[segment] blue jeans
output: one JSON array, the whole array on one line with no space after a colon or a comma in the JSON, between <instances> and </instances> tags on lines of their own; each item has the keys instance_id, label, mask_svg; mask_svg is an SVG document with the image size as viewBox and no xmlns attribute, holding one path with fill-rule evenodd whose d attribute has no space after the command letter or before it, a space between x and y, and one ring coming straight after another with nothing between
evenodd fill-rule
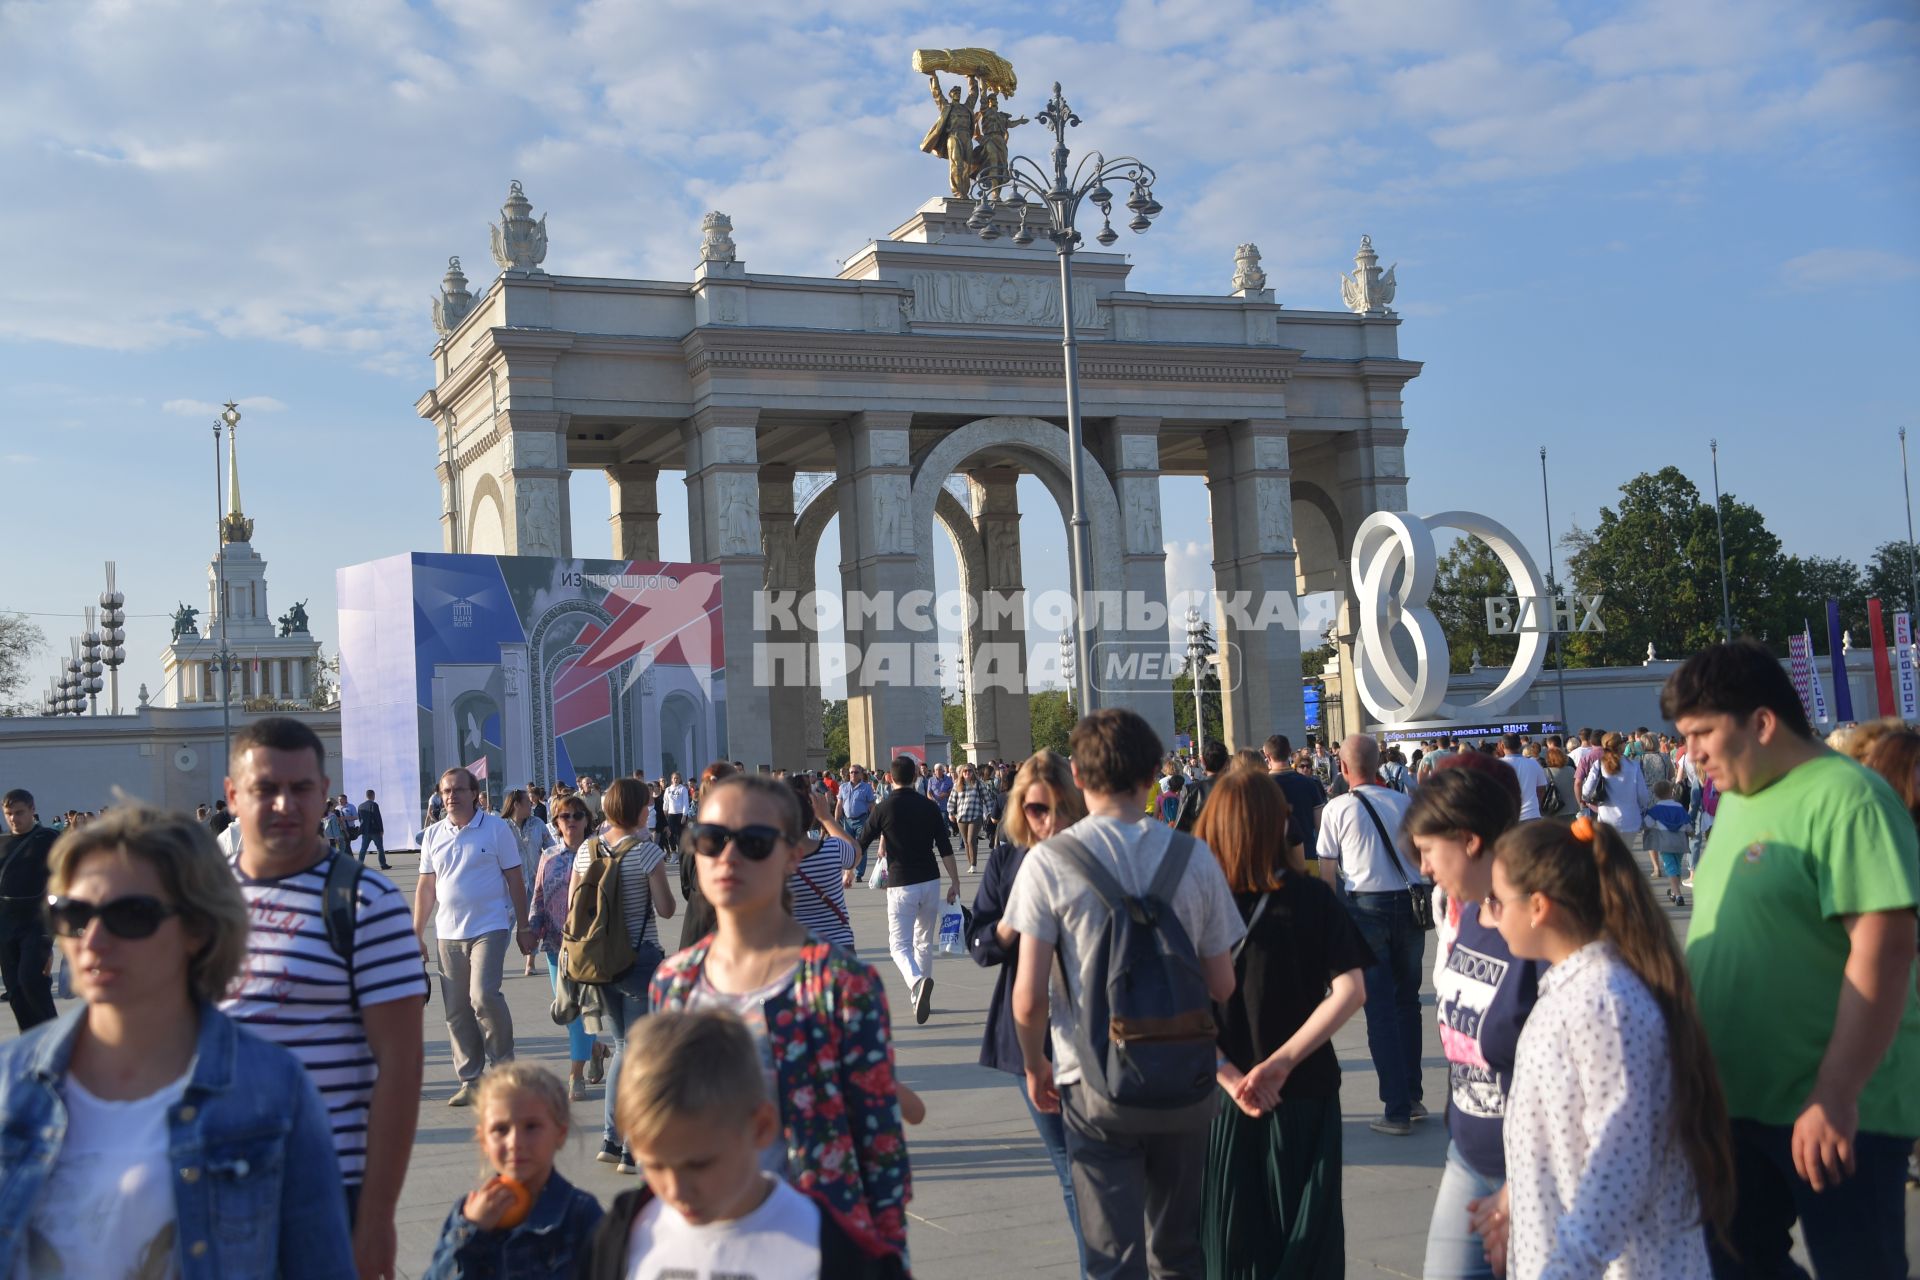
<instances>
[{"instance_id":1,"label":"blue jeans","mask_svg":"<svg viewBox=\"0 0 1920 1280\"><path fill-rule=\"evenodd\" d=\"M1347 908L1373 954L1375 963L1364 971L1366 1024L1369 1052L1378 1076L1380 1096L1388 1121L1409 1121L1413 1103L1422 1101L1422 1016L1419 1001L1425 934L1415 924L1407 892L1350 894Z\"/></svg>"},{"instance_id":2,"label":"blue jeans","mask_svg":"<svg viewBox=\"0 0 1920 1280\"><path fill-rule=\"evenodd\" d=\"M867 821L868 815L864 814L857 818L845 818L842 824L848 835L858 848L859 840ZM867 871L868 855L865 849L859 849L855 875L856 880L864 880Z\"/></svg>"},{"instance_id":3,"label":"blue jeans","mask_svg":"<svg viewBox=\"0 0 1920 1280\"><path fill-rule=\"evenodd\" d=\"M1483 1241L1469 1226L1468 1202L1499 1192L1505 1179L1491 1179L1473 1169L1465 1160L1454 1143L1449 1143L1443 1175L1432 1212L1423 1271L1424 1280L1492 1280L1494 1273L1485 1256Z\"/></svg>"},{"instance_id":4,"label":"blue jeans","mask_svg":"<svg viewBox=\"0 0 1920 1280\"><path fill-rule=\"evenodd\" d=\"M1060 1113L1042 1113L1033 1107L1023 1075L1015 1079L1015 1085L1027 1107L1048 1154L1061 1185L1067 1215L1075 1237L1081 1271L1085 1271L1086 1262L1084 1240L1082 1236L1077 1201L1072 1179L1070 1159L1067 1152L1064 1123Z\"/></svg>"},{"instance_id":5,"label":"blue jeans","mask_svg":"<svg viewBox=\"0 0 1920 1280\"><path fill-rule=\"evenodd\" d=\"M369 847L375 849L379 854L381 865L385 866L387 862L383 839L383 832L371 832L363 829L359 844L358 860L364 864Z\"/></svg>"},{"instance_id":6,"label":"blue jeans","mask_svg":"<svg viewBox=\"0 0 1920 1280\"><path fill-rule=\"evenodd\" d=\"M577 1018L567 1025L570 1063L584 1063L590 1060L593 1038L586 1030L583 1019ZM559 958L557 952L543 951L552 991L558 996Z\"/></svg>"},{"instance_id":7,"label":"blue jeans","mask_svg":"<svg viewBox=\"0 0 1920 1280\"><path fill-rule=\"evenodd\" d=\"M1908 1275L1905 1247L1905 1170L1911 1139L1861 1131L1855 1137L1856 1172L1838 1186L1818 1193L1794 1171L1790 1128L1734 1117L1731 1128L1737 1200L1727 1239L1737 1260L1708 1232L1709 1249L1715 1280L1786 1277L1805 1280L1806 1273L1790 1256L1792 1226L1797 1219L1816 1275L1854 1280L1901 1280Z\"/></svg>"},{"instance_id":8,"label":"blue jeans","mask_svg":"<svg viewBox=\"0 0 1920 1280\"><path fill-rule=\"evenodd\" d=\"M664 957L660 949L642 943L640 961L618 981L604 988L607 1027L613 1038L613 1049L608 1063L603 1108L603 1143L615 1149L625 1149L624 1137L619 1134L615 1118L617 1086L628 1032L648 1013L648 988L655 969Z\"/></svg>"}]
</instances>

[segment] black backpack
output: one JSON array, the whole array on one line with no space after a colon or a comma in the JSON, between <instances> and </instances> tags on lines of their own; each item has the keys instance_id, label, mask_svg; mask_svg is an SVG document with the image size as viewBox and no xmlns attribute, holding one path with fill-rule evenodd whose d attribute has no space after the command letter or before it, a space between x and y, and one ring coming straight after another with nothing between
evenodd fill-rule
<instances>
[{"instance_id":1,"label":"black backpack","mask_svg":"<svg viewBox=\"0 0 1920 1280\"><path fill-rule=\"evenodd\" d=\"M357 919L357 890L366 866L355 859L335 852L328 867L323 895L323 916L329 945L332 951L351 967Z\"/></svg>"},{"instance_id":2,"label":"black backpack","mask_svg":"<svg viewBox=\"0 0 1920 1280\"><path fill-rule=\"evenodd\" d=\"M1109 909L1109 917L1093 950L1093 978L1076 999L1068 981L1069 1000L1077 1004L1075 1050L1082 1066L1084 1088L1076 1091L1075 1108L1104 1130L1140 1133L1179 1131L1203 1122L1215 1110L1217 1028L1203 963L1170 903L1197 844L1190 835L1175 830L1147 893L1132 897L1087 847L1071 835L1058 835L1045 844L1085 880Z\"/></svg>"},{"instance_id":3,"label":"black backpack","mask_svg":"<svg viewBox=\"0 0 1920 1280\"><path fill-rule=\"evenodd\" d=\"M1562 799L1558 786L1550 773L1541 797L1540 804L1541 813L1545 816L1551 816L1559 813L1562 805Z\"/></svg>"}]
</instances>

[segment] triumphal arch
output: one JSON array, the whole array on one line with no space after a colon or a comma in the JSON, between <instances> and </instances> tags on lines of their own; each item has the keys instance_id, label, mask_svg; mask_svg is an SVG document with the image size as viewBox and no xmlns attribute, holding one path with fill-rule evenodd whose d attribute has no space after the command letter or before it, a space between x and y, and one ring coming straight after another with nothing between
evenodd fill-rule
<instances>
[{"instance_id":1,"label":"triumphal arch","mask_svg":"<svg viewBox=\"0 0 1920 1280\"><path fill-rule=\"evenodd\" d=\"M930 198L885 238L859 245L832 276L753 273L726 215L707 214L687 280L625 280L549 273L546 223L516 182L493 232L499 275L476 298L455 260L435 302L434 385L416 408L437 429L446 551L563 557L601 554L571 545L568 476L584 468L605 474L611 495L611 555L633 561L659 560L657 487L664 472L685 475L692 558L721 572L728 756L795 767L823 765L817 675L787 664L756 670L756 650L812 638L807 611L767 609L768 598L834 590L872 600L932 589L935 529L956 546L964 593L1021 593L1019 475L1033 475L1068 510L1061 292L1053 246L1014 244L1014 213L1002 206L993 240L981 239L973 202ZM1208 485L1216 593L1252 597L1344 588L1351 532L1374 510L1406 510L1402 389L1420 365L1399 358L1390 283L1365 242L1340 311L1276 299L1252 246L1222 247L1219 294L1153 294L1130 289L1128 256L1089 248L1074 255L1075 289L1066 304L1077 340L1086 446L1082 455L1095 591L1167 604L1160 478L1199 475ZM858 654L933 638L885 610L846 617L850 737L855 760L874 761L939 734L938 694L931 669L872 671ZM1244 610L1216 607L1228 736L1234 747L1302 729L1299 632ZM971 654L1026 650L1023 619L987 611L968 625L963 679L972 754L1018 758L1031 747L1024 671L984 673ZM1119 664L1096 679L1101 703L1135 706L1172 742L1173 700L1162 668ZM1102 616L1096 644L1171 646L1164 618L1144 629ZM841 583L813 583L818 541L837 514Z\"/></svg>"}]
</instances>

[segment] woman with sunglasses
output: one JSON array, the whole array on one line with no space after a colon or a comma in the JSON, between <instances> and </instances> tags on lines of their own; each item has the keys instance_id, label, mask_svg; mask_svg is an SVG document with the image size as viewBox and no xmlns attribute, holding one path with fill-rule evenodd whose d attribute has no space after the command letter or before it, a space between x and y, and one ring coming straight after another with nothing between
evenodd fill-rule
<instances>
[{"instance_id":1,"label":"woman with sunglasses","mask_svg":"<svg viewBox=\"0 0 1920 1280\"><path fill-rule=\"evenodd\" d=\"M354 1274L345 1198L327 1117L314 1086L291 1052L245 1032L213 1006L245 962L249 916L238 885L206 828L185 815L126 805L62 836L52 849L47 913L84 1005L0 1048L0 1122L7 1136L6 1160L0 1167L0 1275L176 1276L183 1280L236 1276L335 1277Z\"/></svg>"},{"instance_id":2,"label":"woman with sunglasses","mask_svg":"<svg viewBox=\"0 0 1920 1280\"><path fill-rule=\"evenodd\" d=\"M1023 1056L1019 1046L1010 1005L1019 952L1019 935L1002 921L1008 897L1028 849L1086 817L1086 805L1065 758L1051 751L1040 751L1024 762L1011 784L1002 828L1007 838L990 852L973 906L973 921L968 937L969 949L980 966L1000 969L987 1012L979 1064L1012 1075L1060 1181L1068 1218L1085 1268L1084 1247L1061 1114L1035 1110L1027 1091Z\"/></svg>"},{"instance_id":3,"label":"woman with sunglasses","mask_svg":"<svg viewBox=\"0 0 1920 1280\"><path fill-rule=\"evenodd\" d=\"M798 799L786 783L763 775L736 774L703 788L696 821L686 829L703 895L716 913L716 931L661 964L651 988L652 1009L724 1009L742 1018L757 1039L771 1096L779 1101L782 1136L761 1153L764 1169L818 1194L861 1229L905 1255L909 1172L895 1082L889 1016L880 976L846 949L830 945L798 923L787 906L787 887L804 851L804 820Z\"/></svg>"},{"instance_id":4,"label":"woman with sunglasses","mask_svg":"<svg viewBox=\"0 0 1920 1280\"><path fill-rule=\"evenodd\" d=\"M589 834L589 812L584 804L571 795L555 804L552 823L561 833L561 842L548 848L540 860L536 871L529 923L538 953L544 956L552 988L557 997L562 936L570 901L575 862ZM582 1018L567 1023L570 1071L569 1094L572 1101L586 1100L587 1067L600 1062L605 1047L587 1031Z\"/></svg>"}]
</instances>

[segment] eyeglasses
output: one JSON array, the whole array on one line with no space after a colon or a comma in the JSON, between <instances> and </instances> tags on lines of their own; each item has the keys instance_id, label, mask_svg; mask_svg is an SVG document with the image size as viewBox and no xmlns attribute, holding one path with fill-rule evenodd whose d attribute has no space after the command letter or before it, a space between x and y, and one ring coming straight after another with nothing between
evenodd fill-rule
<instances>
[{"instance_id":1,"label":"eyeglasses","mask_svg":"<svg viewBox=\"0 0 1920 1280\"><path fill-rule=\"evenodd\" d=\"M132 895L101 904L62 895L48 895L46 912L51 930L55 935L70 938L80 938L97 917L108 933L123 940L141 940L153 935L165 919L179 914L179 909L148 895Z\"/></svg>"},{"instance_id":2,"label":"eyeglasses","mask_svg":"<svg viewBox=\"0 0 1920 1280\"><path fill-rule=\"evenodd\" d=\"M736 829L713 823L696 823L690 829L693 850L699 855L710 858L718 858L731 842L747 860L755 862L763 861L771 855L782 836L778 828L762 825L752 825Z\"/></svg>"},{"instance_id":3,"label":"eyeglasses","mask_svg":"<svg viewBox=\"0 0 1920 1280\"><path fill-rule=\"evenodd\" d=\"M1029 821L1037 821L1044 818L1049 818L1054 814L1053 806L1036 803L1028 803L1023 806L1023 812Z\"/></svg>"},{"instance_id":4,"label":"eyeglasses","mask_svg":"<svg viewBox=\"0 0 1920 1280\"><path fill-rule=\"evenodd\" d=\"M1502 917L1505 904L1510 901L1516 903L1525 903L1532 895L1526 895L1512 899L1503 899L1495 895L1488 895L1482 902L1482 909L1491 918L1496 921Z\"/></svg>"},{"instance_id":5,"label":"eyeglasses","mask_svg":"<svg viewBox=\"0 0 1920 1280\"><path fill-rule=\"evenodd\" d=\"M568 812L564 812L556 815L556 821L563 822L584 822L588 820L588 815L582 813Z\"/></svg>"}]
</instances>

